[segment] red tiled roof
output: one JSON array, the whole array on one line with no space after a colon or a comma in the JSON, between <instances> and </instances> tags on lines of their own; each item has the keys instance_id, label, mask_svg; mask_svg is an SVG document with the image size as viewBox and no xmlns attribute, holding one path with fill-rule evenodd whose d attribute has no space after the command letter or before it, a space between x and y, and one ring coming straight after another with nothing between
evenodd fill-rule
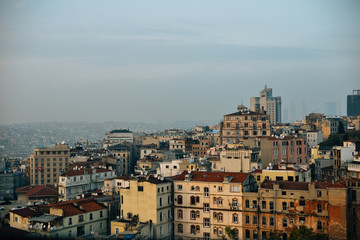
<instances>
[{"instance_id":1,"label":"red tiled roof","mask_svg":"<svg viewBox=\"0 0 360 240\"><path fill-rule=\"evenodd\" d=\"M51 185L40 185L38 186L28 186L22 187L17 189L16 192L21 193L19 192L26 193L27 196L56 196L58 193L57 189L55 186Z\"/></svg>"},{"instance_id":2,"label":"red tiled roof","mask_svg":"<svg viewBox=\"0 0 360 240\"><path fill-rule=\"evenodd\" d=\"M357 142L359 140L353 139L350 139L345 141L343 142Z\"/></svg>"},{"instance_id":3,"label":"red tiled roof","mask_svg":"<svg viewBox=\"0 0 360 240\"><path fill-rule=\"evenodd\" d=\"M66 172L61 175L62 176L74 176L83 175L85 174L85 170L89 171L88 172L88 174L92 174L93 173L93 169L81 169L79 170L71 170ZM96 173L107 172L113 171L113 170L101 168L97 168L96 171Z\"/></svg>"},{"instance_id":4,"label":"red tiled roof","mask_svg":"<svg viewBox=\"0 0 360 240\"><path fill-rule=\"evenodd\" d=\"M30 217L40 215L43 213L40 213L29 208L24 208L22 209L13 210L9 211L15 214L19 215L23 217Z\"/></svg>"},{"instance_id":5,"label":"red tiled roof","mask_svg":"<svg viewBox=\"0 0 360 240\"><path fill-rule=\"evenodd\" d=\"M191 181L213 182L223 182L225 177L230 176L232 177L231 181L229 182L234 183L242 183L249 175L248 173L228 172L206 172L195 171L191 172ZM189 174L187 173L189 172L185 171L183 173L177 176L172 177L172 179L176 181L176 180L183 181L185 180L185 175Z\"/></svg>"},{"instance_id":6,"label":"red tiled roof","mask_svg":"<svg viewBox=\"0 0 360 240\"><path fill-rule=\"evenodd\" d=\"M92 199L80 199L78 200L74 200L52 204L46 205L46 207L61 209L63 209L64 215L65 216L70 216L77 215L89 212L101 210L106 208L104 206Z\"/></svg>"}]
</instances>

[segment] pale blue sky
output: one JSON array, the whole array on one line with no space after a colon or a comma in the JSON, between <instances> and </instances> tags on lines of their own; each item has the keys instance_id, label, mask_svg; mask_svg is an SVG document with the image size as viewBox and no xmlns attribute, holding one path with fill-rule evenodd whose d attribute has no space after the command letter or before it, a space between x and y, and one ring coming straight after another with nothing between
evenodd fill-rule
<instances>
[{"instance_id":1,"label":"pale blue sky","mask_svg":"<svg viewBox=\"0 0 360 240\"><path fill-rule=\"evenodd\" d=\"M183 1L97 1L36 1L0 0L0 124L41 121L142 121L146 122L184 120L218 122L224 114L234 112L241 101L248 106L252 96L257 96L265 84L273 88L274 96L282 96L283 107L290 107L292 101L296 109L296 118L303 117L302 103L305 102L307 112L317 111L324 112L325 102L341 101L342 114L346 114L346 96L351 90L360 88L360 1L339 0L257 1Z\"/></svg>"}]
</instances>

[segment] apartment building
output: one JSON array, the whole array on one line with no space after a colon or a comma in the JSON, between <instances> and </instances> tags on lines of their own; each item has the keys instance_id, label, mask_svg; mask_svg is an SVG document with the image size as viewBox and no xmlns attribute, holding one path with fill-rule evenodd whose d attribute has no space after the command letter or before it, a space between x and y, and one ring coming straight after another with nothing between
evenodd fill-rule
<instances>
[{"instance_id":1,"label":"apartment building","mask_svg":"<svg viewBox=\"0 0 360 240\"><path fill-rule=\"evenodd\" d=\"M267 239L272 231L278 232L282 235L282 239L288 239L292 230L297 226L305 226L314 230L314 232L328 235L330 239L347 239L348 229L347 214L347 189L345 185L338 183L317 182L309 183L303 182L273 181L265 180L257 193L244 193L242 205L243 207L243 239Z\"/></svg>"},{"instance_id":2,"label":"apartment building","mask_svg":"<svg viewBox=\"0 0 360 240\"><path fill-rule=\"evenodd\" d=\"M106 133L104 137L105 140L110 142L113 143L122 143L126 142L133 143L134 141L134 136L133 132L128 129L116 129L118 130L113 130L109 132Z\"/></svg>"},{"instance_id":3,"label":"apartment building","mask_svg":"<svg viewBox=\"0 0 360 240\"><path fill-rule=\"evenodd\" d=\"M229 226L238 230L239 234L239 239L242 239L242 232L243 225L241 207L242 200L244 192L257 192L257 187L256 180L250 174L244 173L205 172L185 171L181 175L173 177L174 185L174 198L175 202L174 213L174 229L175 239L221 239L225 234L225 228Z\"/></svg>"},{"instance_id":4,"label":"apartment building","mask_svg":"<svg viewBox=\"0 0 360 240\"><path fill-rule=\"evenodd\" d=\"M116 176L115 171L113 170L101 168L88 168L84 169L76 170L71 170L64 173L59 177L59 183L58 187L59 195L59 201L66 201L72 199L81 194L87 192L102 188L104 185L104 180L112 178Z\"/></svg>"},{"instance_id":5,"label":"apartment building","mask_svg":"<svg viewBox=\"0 0 360 240\"><path fill-rule=\"evenodd\" d=\"M205 137L201 137L198 139L196 139L192 141L192 151L191 151L194 156L203 157L206 155L209 148L210 143L209 139L203 138Z\"/></svg>"},{"instance_id":6,"label":"apartment building","mask_svg":"<svg viewBox=\"0 0 360 240\"><path fill-rule=\"evenodd\" d=\"M264 180L281 181L305 182L311 182L311 170L308 165L301 165L301 167L294 163L290 163L282 162L283 163L276 164L270 163L266 168L262 169L257 169L251 172L251 173L257 180L259 187Z\"/></svg>"},{"instance_id":7,"label":"apartment building","mask_svg":"<svg viewBox=\"0 0 360 240\"><path fill-rule=\"evenodd\" d=\"M229 144L242 143L243 140L247 138L262 136L270 136L271 131L269 117L264 110L260 110L257 112L251 111L243 105L239 105L238 108L238 112L233 113L224 115L224 121L220 125L220 144L228 143Z\"/></svg>"},{"instance_id":8,"label":"apartment building","mask_svg":"<svg viewBox=\"0 0 360 240\"><path fill-rule=\"evenodd\" d=\"M322 142L323 142L323 136L322 131L315 130L313 131L307 131L306 134L307 137L306 138L308 146L310 149L315 147Z\"/></svg>"},{"instance_id":9,"label":"apartment building","mask_svg":"<svg viewBox=\"0 0 360 240\"><path fill-rule=\"evenodd\" d=\"M273 97L272 94L272 88L267 88L267 86L265 86L265 87L260 93L260 97L252 97L250 100L250 106L251 111L256 111L262 109L264 109L268 113L270 117L270 121L272 124L281 123L281 97Z\"/></svg>"},{"instance_id":10,"label":"apartment building","mask_svg":"<svg viewBox=\"0 0 360 240\"><path fill-rule=\"evenodd\" d=\"M184 152L185 154L185 140L183 139L178 138L174 138L169 141L169 150L171 151L180 150Z\"/></svg>"},{"instance_id":11,"label":"apartment building","mask_svg":"<svg viewBox=\"0 0 360 240\"><path fill-rule=\"evenodd\" d=\"M106 207L92 199L80 199L42 206L41 208L27 208L10 211L10 227L21 229L33 233L32 236L40 238L44 237L51 238L70 238L70 239L82 236L86 234L107 234L107 223L108 215Z\"/></svg>"},{"instance_id":12,"label":"apartment building","mask_svg":"<svg viewBox=\"0 0 360 240\"><path fill-rule=\"evenodd\" d=\"M309 160L309 155L308 150L307 143L305 139L291 136L286 136L281 138L273 137L260 137L260 143L261 149L260 153L263 166L267 166L270 163L280 163L284 161L286 162L300 164L308 164Z\"/></svg>"},{"instance_id":13,"label":"apartment building","mask_svg":"<svg viewBox=\"0 0 360 240\"><path fill-rule=\"evenodd\" d=\"M132 152L131 147L123 144L118 144L110 146L106 149L116 158L115 166L116 164L116 171L117 175L130 174L130 162L132 158Z\"/></svg>"},{"instance_id":14,"label":"apartment building","mask_svg":"<svg viewBox=\"0 0 360 240\"><path fill-rule=\"evenodd\" d=\"M70 150L67 144L62 143L55 146L56 147L46 148L40 148L34 149L34 154L30 156L30 184L33 185L54 184L58 183L59 176L66 170L70 157Z\"/></svg>"},{"instance_id":15,"label":"apartment building","mask_svg":"<svg viewBox=\"0 0 360 240\"><path fill-rule=\"evenodd\" d=\"M129 180L129 187L119 189L120 193L120 203L121 207L120 214L120 218L124 220L133 220L135 216L138 222L146 222L151 220L153 225L153 235L154 239L172 239L172 231L173 233L172 222L173 218L172 213L172 208L173 204L172 197L172 182L162 178L157 178L146 176L148 177L143 177L133 178Z\"/></svg>"},{"instance_id":16,"label":"apartment building","mask_svg":"<svg viewBox=\"0 0 360 240\"><path fill-rule=\"evenodd\" d=\"M257 169L261 169L261 163L259 159L259 149L251 148L246 146L242 146L238 145L233 147L228 147L220 152L220 157L218 161L212 163L212 171L238 172L242 172L246 173L250 172L253 168Z\"/></svg>"}]
</instances>

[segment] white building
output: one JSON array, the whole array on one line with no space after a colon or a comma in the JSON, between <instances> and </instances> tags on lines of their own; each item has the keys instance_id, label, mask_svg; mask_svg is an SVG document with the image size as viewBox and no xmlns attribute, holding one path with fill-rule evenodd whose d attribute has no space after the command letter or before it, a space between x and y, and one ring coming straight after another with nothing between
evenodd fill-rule
<instances>
[{"instance_id":1,"label":"white building","mask_svg":"<svg viewBox=\"0 0 360 240\"><path fill-rule=\"evenodd\" d=\"M165 177L175 176L180 174L185 170L187 170L187 166L191 163L193 159L177 159L179 160L174 160L166 162L163 162L159 163L159 167L157 169L157 174L162 176Z\"/></svg>"},{"instance_id":2,"label":"white building","mask_svg":"<svg viewBox=\"0 0 360 240\"><path fill-rule=\"evenodd\" d=\"M265 87L260 93L260 97L252 97L250 100L250 110L255 112L261 109L264 109L270 117L270 122L274 124L279 123L281 123L281 97L273 97L272 94L272 88L267 88L267 86L265 86Z\"/></svg>"},{"instance_id":3,"label":"white building","mask_svg":"<svg viewBox=\"0 0 360 240\"><path fill-rule=\"evenodd\" d=\"M315 147L322 142L323 142L323 135L322 131L307 131L306 136L307 141L309 148L310 149Z\"/></svg>"},{"instance_id":4,"label":"white building","mask_svg":"<svg viewBox=\"0 0 360 240\"><path fill-rule=\"evenodd\" d=\"M117 130L113 130L109 132L106 133L104 139L113 143L122 143L126 142L133 143L134 141L134 136L133 132L128 130L129 129L121 129Z\"/></svg>"},{"instance_id":5,"label":"white building","mask_svg":"<svg viewBox=\"0 0 360 240\"><path fill-rule=\"evenodd\" d=\"M185 154L185 141L184 139L180 139L174 138L169 141L169 150L171 151L178 150L182 150Z\"/></svg>"},{"instance_id":6,"label":"white building","mask_svg":"<svg viewBox=\"0 0 360 240\"><path fill-rule=\"evenodd\" d=\"M110 169L98 168L99 169L94 168L94 169L71 170L67 172L62 174L59 178L59 188L58 186L59 194L59 200L62 201L73 199L77 196L85 192L91 191L102 188L104 185L104 180L115 177L115 171Z\"/></svg>"}]
</instances>

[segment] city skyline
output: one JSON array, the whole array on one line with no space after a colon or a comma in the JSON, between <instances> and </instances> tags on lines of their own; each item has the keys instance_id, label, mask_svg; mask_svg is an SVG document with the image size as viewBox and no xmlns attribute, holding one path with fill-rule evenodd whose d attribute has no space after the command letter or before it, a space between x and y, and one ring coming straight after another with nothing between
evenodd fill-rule
<instances>
[{"instance_id":1,"label":"city skyline","mask_svg":"<svg viewBox=\"0 0 360 240\"><path fill-rule=\"evenodd\" d=\"M85 121L92 122L115 121L144 122L191 120L218 123L223 115L236 111L236 106L242 104L250 108L250 98L257 95L265 85L273 89L277 96L281 96L283 118L292 121L305 117L304 113L325 112L325 103L340 102L341 115L346 115L346 97L354 89L360 89L360 18L359 13L360 3L356 1L300 1L296 2L278 1L256 3L249 1L240 2L232 1L228 2L204 1L171 3L164 1L141 2L95 1L80 2L64 1L0 1L0 124L53 121ZM286 107L287 116L283 113Z\"/></svg>"}]
</instances>

